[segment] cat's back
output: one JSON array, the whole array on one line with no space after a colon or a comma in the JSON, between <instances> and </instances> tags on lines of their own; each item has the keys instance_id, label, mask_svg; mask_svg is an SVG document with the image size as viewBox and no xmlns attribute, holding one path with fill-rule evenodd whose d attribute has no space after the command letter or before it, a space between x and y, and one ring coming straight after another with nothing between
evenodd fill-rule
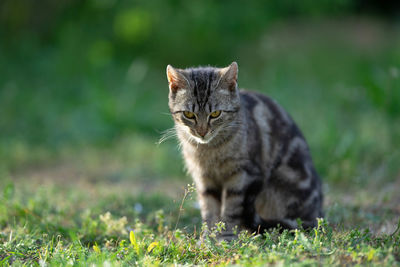
<instances>
[{"instance_id":1,"label":"cat's back","mask_svg":"<svg viewBox=\"0 0 400 267\"><path fill-rule=\"evenodd\" d=\"M293 153L293 149L300 152L296 154L301 154L301 160L307 161L311 160L308 146L303 135L291 117L276 101L265 95L256 92L241 90L240 93L241 106L244 110L243 112L247 122L247 131L248 141L252 158L259 158L259 163L265 172L269 172L273 168L281 164L282 159Z\"/></svg>"},{"instance_id":2,"label":"cat's back","mask_svg":"<svg viewBox=\"0 0 400 267\"><path fill-rule=\"evenodd\" d=\"M311 219L317 216L322 216L322 197L320 180L315 170L310 153L309 148L303 135L291 117L277 102L262 94L242 90L240 93L241 105L248 122L247 134L250 151L250 156L253 160L254 164L259 167L267 178L265 193L261 194L263 197L258 203L257 207L259 214L263 214L265 218L279 217L281 212L287 212L295 217ZM289 204L296 206L295 212L291 212L286 207L287 202L283 200L290 196ZM281 207L274 212L270 207Z\"/></svg>"},{"instance_id":3,"label":"cat's back","mask_svg":"<svg viewBox=\"0 0 400 267\"><path fill-rule=\"evenodd\" d=\"M282 127L286 127L295 124L293 120L290 116L276 101L269 97L261 93L241 89L239 95L240 95L241 103L242 108L246 109L247 116L252 116L256 119L262 119L262 121L266 121L270 124L270 127L278 126ZM248 119L252 118L247 117Z\"/></svg>"},{"instance_id":4,"label":"cat's back","mask_svg":"<svg viewBox=\"0 0 400 267\"><path fill-rule=\"evenodd\" d=\"M267 134L272 139L271 142L284 143L290 142L294 138L296 138L304 140L304 136L299 129L296 124L287 111L274 100L266 95L256 92L244 90L240 90L240 95L241 105L244 110L247 121L254 121L257 125L251 125L261 132Z\"/></svg>"}]
</instances>

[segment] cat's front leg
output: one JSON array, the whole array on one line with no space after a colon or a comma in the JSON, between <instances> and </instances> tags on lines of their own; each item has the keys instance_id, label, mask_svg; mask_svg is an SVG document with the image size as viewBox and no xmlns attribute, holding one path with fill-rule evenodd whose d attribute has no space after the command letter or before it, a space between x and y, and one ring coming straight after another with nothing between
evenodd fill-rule
<instances>
[{"instance_id":1,"label":"cat's front leg","mask_svg":"<svg viewBox=\"0 0 400 267\"><path fill-rule=\"evenodd\" d=\"M202 219L207 225L208 229L212 229L221 219L220 217L221 211L221 196L222 194L221 189L214 187L204 187L204 189L198 190L198 198L200 206ZM209 233L207 232L202 234L205 235Z\"/></svg>"},{"instance_id":2,"label":"cat's front leg","mask_svg":"<svg viewBox=\"0 0 400 267\"><path fill-rule=\"evenodd\" d=\"M224 185L221 201L222 202L221 209L221 221L225 224L225 228L220 234L219 239L229 241L236 238L237 234L237 231L241 229L243 225L244 207L245 200L246 196L246 191L248 180L246 173L239 172L234 176L229 178Z\"/></svg>"},{"instance_id":3,"label":"cat's front leg","mask_svg":"<svg viewBox=\"0 0 400 267\"><path fill-rule=\"evenodd\" d=\"M221 220L225 225L224 229L217 238L223 240L229 241L235 239L237 234L235 229L240 229L242 222L243 207L244 195L242 189L228 187L223 189L222 197L221 216Z\"/></svg>"},{"instance_id":4,"label":"cat's front leg","mask_svg":"<svg viewBox=\"0 0 400 267\"><path fill-rule=\"evenodd\" d=\"M239 231L248 227L252 224L255 217L255 209L254 202L257 195L262 187L262 179L257 176L250 176L244 171L231 178L225 183L222 194L221 219L225 224L225 230L220 235L219 239L229 241L236 238Z\"/></svg>"}]
</instances>

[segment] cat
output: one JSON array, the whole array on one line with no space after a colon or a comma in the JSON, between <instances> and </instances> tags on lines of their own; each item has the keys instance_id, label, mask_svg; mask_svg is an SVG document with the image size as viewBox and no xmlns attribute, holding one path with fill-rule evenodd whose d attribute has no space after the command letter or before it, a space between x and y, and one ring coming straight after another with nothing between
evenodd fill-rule
<instances>
[{"instance_id":1,"label":"cat","mask_svg":"<svg viewBox=\"0 0 400 267\"><path fill-rule=\"evenodd\" d=\"M323 217L322 205L323 199L320 179L313 165L308 146L301 132L287 112L273 100L262 94L238 89L237 81L238 71L238 64L234 62L225 68L205 67L178 69L168 65L167 72L169 87L169 108L175 124L175 129L182 148L183 157L188 171L194 180L196 187L203 221L210 227L221 221L226 226L218 238L224 240L231 240L236 237L237 229L259 233L278 226L282 229L299 229L298 221L302 222L301 228L317 227L317 218Z\"/></svg>"}]
</instances>

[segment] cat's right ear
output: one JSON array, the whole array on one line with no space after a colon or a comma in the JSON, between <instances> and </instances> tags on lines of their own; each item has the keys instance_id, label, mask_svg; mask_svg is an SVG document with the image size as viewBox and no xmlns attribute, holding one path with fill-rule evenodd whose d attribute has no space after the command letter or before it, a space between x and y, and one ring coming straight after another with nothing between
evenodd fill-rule
<instances>
[{"instance_id":1,"label":"cat's right ear","mask_svg":"<svg viewBox=\"0 0 400 267\"><path fill-rule=\"evenodd\" d=\"M176 69L170 65L168 65L166 70L169 86L170 90L175 93L176 92L180 89L184 88L188 86L188 82L183 73L180 72L180 70Z\"/></svg>"},{"instance_id":2,"label":"cat's right ear","mask_svg":"<svg viewBox=\"0 0 400 267\"><path fill-rule=\"evenodd\" d=\"M229 66L224 68L220 69L220 73L221 77L220 83L223 87L228 89L231 91L235 91L237 87L238 66L239 65L235 62L232 62Z\"/></svg>"}]
</instances>

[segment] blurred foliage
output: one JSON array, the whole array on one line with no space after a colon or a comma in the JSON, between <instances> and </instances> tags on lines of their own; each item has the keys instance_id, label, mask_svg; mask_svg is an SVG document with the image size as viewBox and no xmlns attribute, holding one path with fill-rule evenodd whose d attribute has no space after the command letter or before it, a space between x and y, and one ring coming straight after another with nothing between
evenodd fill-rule
<instances>
[{"instance_id":1,"label":"blurred foliage","mask_svg":"<svg viewBox=\"0 0 400 267\"><path fill-rule=\"evenodd\" d=\"M166 92L159 94L154 88L160 87L165 65L169 63L185 66L195 64L225 64L232 60L232 55L236 55L242 46L257 38L269 23L282 17L306 15L317 16L332 10L340 11L348 9L352 4L348 1L321 1L316 4L311 1L250 1L245 5L239 1L204 1L200 2L174 1L126 1L104 0L78 1L43 1L39 6L35 1L23 0L4 0L0 6L0 34L3 38L0 48L3 52L0 56L1 85L0 98L3 114L0 122L1 136L20 138L32 143L44 142L54 145L67 141L107 140L125 130L139 129L154 133L154 125L160 125L161 130L166 127L165 118L149 111L161 110L166 111L165 98Z\"/></svg>"}]
</instances>

